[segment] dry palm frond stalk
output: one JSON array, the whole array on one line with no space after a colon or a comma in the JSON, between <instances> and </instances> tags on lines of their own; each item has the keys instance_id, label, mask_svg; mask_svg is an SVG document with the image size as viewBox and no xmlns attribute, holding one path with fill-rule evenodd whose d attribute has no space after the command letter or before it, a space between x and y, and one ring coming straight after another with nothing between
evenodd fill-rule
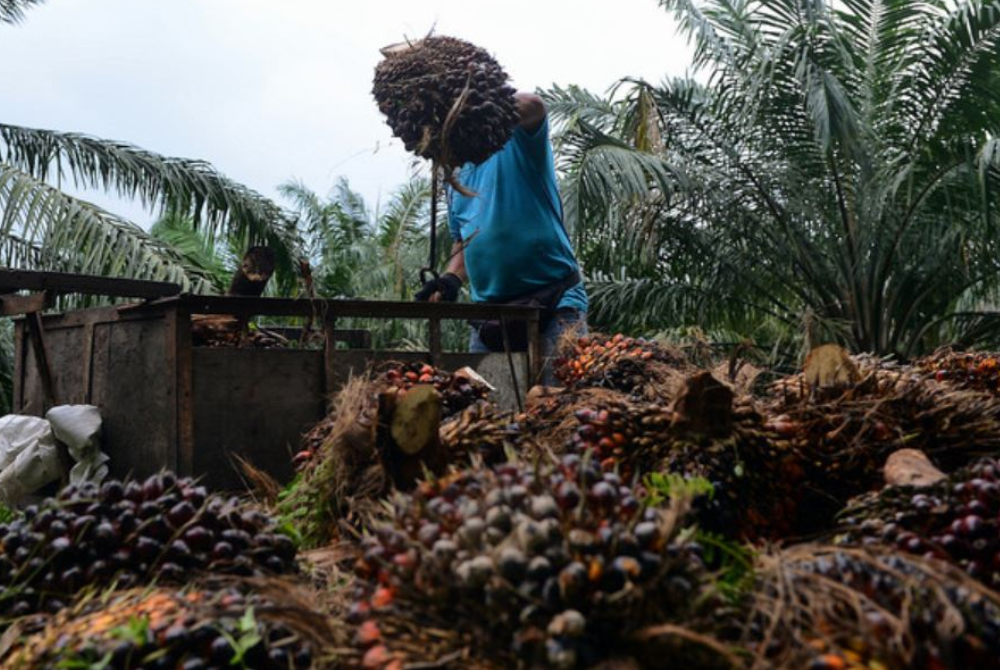
<instances>
[{"instance_id":1,"label":"dry palm frond stalk","mask_svg":"<svg viewBox=\"0 0 1000 670\"><path fill-rule=\"evenodd\" d=\"M1000 586L1000 462L995 459L983 459L974 465L960 470L939 483L923 487L889 487L877 493L868 494L857 500L843 513L843 524L837 537L838 544L880 543L909 553L952 561L973 576L993 588Z\"/></svg>"},{"instance_id":2,"label":"dry palm frond stalk","mask_svg":"<svg viewBox=\"0 0 1000 670\"><path fill-rule=\"evenodd\" d=\"M346 642L345 631L318 612L314 601L295 584L276 580L256 580L248 582L199 585L182 591L159 588L136 589L92 596L54 616L42 631L24 640L0 666L5 670L60 667L169 668L204 668L237 666L279 670L324 667L328 664L327 651L339 639Z\"/></svg>"},{"instance_id":3,"label":"dry palm frond stalk","mask_svg":"<svg viewBox=\"0 0 1000 670\"><path fill-rule=\"evenodd\" d=\"M912 448L923 452L940 468L946 472L973 462L979 457L1000 451L1000 400L989 393L957 389L924 377L909 368L872 366L861 364L863 379L847 387L817 388L809 385L801 374L776 383L773 397L764 406L769 428L780 436L779 443L802 451L806 455L808 487L813 498L817 531L851 498L881 485L883 467L889 454L903 448Z\"/></svg>"},{"instance_id":4,"label":"dry palm frond stalk","mask_svg":"<svg viewBox=\"0 0 1000 670\"><path fill-rule=\"evenodd\" d=\"M627 337L620 333L609 338L595 335L564 343L555 365L555 374L566 387L573 389L596 387L618 390L654 402L666 404L672 401L687 375L695 369L680 351L652 341Z\"/></svg>"},{"instance_id":5,"label":"dry palm frond stalk","mask_svg":"<svg viewBox=\"0 0 1000 670\"><path fill-rule=\"evenodd\" d=\"M635 637L649 626L672 624L690 635L651 636L646 643L671 647L677 660L697 658L703 667L725 667L731 659L722 644L705 644L721 621L707 571L700 557L700 549L684 531L687 501L679 494L664 511L640 504L641 491L625 486L616 474L603 471L590 459L567 454L557 466L506 464L493 469L469 470L422 483L412 495L399 495L384 519L374 525L356 567L359 593L351 614L363 633L363 654L372 668L434 660L446 648L461 649L463 636L479 640L474 658L517 658L526 665L562 668L584 667L622 651L637 655L647 647ZM405 648L394 645L402 619L412 621ZM424 621L435 635L445 631L455 642L445 646L422 631ZM431 659L412 638L426 636Z\"/></svg>"},{"instance_id":6,"label":"dry palm frond stalk","mask_svg":"<svg viewBox=\"0 0 1000 670\"><path fill-rule=\"evenodd\" d=\"M1000 663L1000 597L961 571L945 563L904 556L880 548L850 549L821 545L799 545L757 557L756 585L743 642L756 656L753 667L836 669L841 668L902 668L925 669L997 668Z\"/></svg>"},{"instance_id":7,"label":"dry palm frond stalk","mask_svg":"<svg viewBox=\"0 0 1000 670\"><path fill-rule=\"evenodd\" d=\"M465 41L445 36L432 36L384 50L385 59L377 66L373 86L373 94L394 135L402 140L406 149L443 167L448 173L466 163L480 164L502 148L510 139L518 120L513 88L508 85L509 76L488 52Z\"/></svg>"},{"instance_id":8,"label":"dry palm frond stalk","mask_svg":"<svg viewBox=\"0 0 1000 670\"><path fill-rule=\"evenodd\" d=\"M0 574L4 583L0 593L0 615L18 617L38 612L55 612L68 605L83 589L114 584L127 588L154 580L169 584L183 584L199 576L210 574L252 575L257 574L290 574L297 571L296 548L292 540L278 532L274 519L263 513L243 508L236 500L209 494L190 479L180 479L168 472L140 481L110 481L100 486L90 483L68 486L59 496L25 509L24 516L0 527Z\"/></svg>"},{"instance_id":9,"label":"dry palm frond stalk","mask_svg":"<svg viewBox=\"0 0 1000 670\"><path fill-rule=\"evenodd\" d=\"M307 457L299 456L300 474L280 497L278 508L283 518L297 525L307 547L321 546L339 535L340 530L363 528L368 518L378 510L392 488L409 488L428 471L442 474L452 462L468 462L468 455L449 451L440 434L441 422L488 398L488 389L469 375L446 373L430 366L419 364L387 363L366 377L352 378L337 395L332 412L305 437Z\"/></svg>"}]
</instances>

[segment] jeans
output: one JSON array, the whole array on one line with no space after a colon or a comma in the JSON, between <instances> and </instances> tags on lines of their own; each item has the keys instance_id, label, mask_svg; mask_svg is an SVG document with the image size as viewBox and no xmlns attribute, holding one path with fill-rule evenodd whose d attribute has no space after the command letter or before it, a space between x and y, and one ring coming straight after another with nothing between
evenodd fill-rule
<instances>
[{"instance_id":1,"label":"jeans","mask_svg":"<svg viewBox=\"0 0 1000 670\"><path fill-rule=\"evenodd\" d=\"M556 346L563 333L573 328L579 336L586 336L587 330L586 313L575 309L559 309L541 333L543 354L543 363L541 383L546 386L556 386L556 381L552 368ZM479 354L492 352L482 341L477 330L473 327L470 332L469 352Z\"/></svg>"}]
</instances>

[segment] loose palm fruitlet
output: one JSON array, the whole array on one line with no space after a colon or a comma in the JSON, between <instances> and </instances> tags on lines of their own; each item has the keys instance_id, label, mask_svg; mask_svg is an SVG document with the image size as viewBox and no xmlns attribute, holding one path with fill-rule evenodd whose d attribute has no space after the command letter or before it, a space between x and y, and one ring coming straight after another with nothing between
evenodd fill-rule
<instances>
[{"instance_id":1,"label":"loose palm fruitlet","mask_svg":"<svg viewBox=\"0 0 1000 670\"><path fill-rule=\"evenodd\" d=\"M756 582L742 644L756 656L754 667L803 668L821 670L907 668L917 670L933 670L1000 667L1000 597L953 566L878 548L846 549L823 545L799 545L759 556L755 565Z\"/></svg>"},{"instance_id":2,"label":"loose palm fruitlet","mask_svg":"<svg viewBox=\"0 0 1000 670\"><path fill-rule=\"evenodd\" d=\"M314 666L313 646L287 627L259 615L275 605L260 596L245 596L233 588L215 592L196 590L184 593L159 588L120 592L111 595L108 603L99 598L63 611L40 632L27 639L1 668L5 670L19 668L88 668L206 670L239 667L269 670L306 669Z\"/></svg>"},{"instance_id":3,"label":"loose palm fruitlet","mask_svg":"<svg viewBox=\"0 0 1000 670\"><path fill-rule=\"evenodd\" d=\"M859 500L843 514L846 531L837 539L842 544L880 543L929 558L939 558L954 562L974 577L996 589L1000 584L1000 460L984 459L976 464L957 472L946 480L929 487L890 487Z\"/></svg>"},{"instance_id":4,"label":"loose palm fruitlet","mask_svg":"<svg viewBox=\"0 0 1000 670\"><path fill-rule=\"evenodd\" d=\"M992 353L963 353L944 351L916 362L915 366L938 381L962 388L985 391L995 394L1000 393L1000 355Z\"/></svg>"},{"instance_id":5,"label":"loose palm fruitlet","mask_svg":"<svg viewBox=\"0 0 1000 670\"><path fill-rule=\"evenodd\" d=\"M684 379L684 372L691 367L682 354L649 340L627 337L619 333L610 338L592 336L578 339L573 347L555 361L554 374L566 386L573 389L596 387L613 389L665 403L670 401Z\"/></svg>"},{"instance_id":6,"label":"loose palm fruitlet","mask_svg":"<svg viewBox=\"0 0 1000 670\"><path fill-rule=\"evenodd\" d=\"M485 386L461 374L446 372L430 365L415 363L402 364L394 363L385 367L377 378L385 381L389 386L393 386L405 391L417 385L432 384L441 396L443 414L445 418L452 416L472 405L487 399L490 392Z\"/></svg>"},{"instance_id":7,"label":"loose palm fruitlet","mask_svg":"<svg viewBox=\"0 0 1000 670\"><path fill-rule=\"evenodd\" d=\"M380 610L424 608L457 630L474 630L497 646L498 652L513 651L526 663L568 668L590 664L629 644L631 634L647 624L669 622L697 625L700 608L713 600L707 589L707 576L698 545L681 535L685 502L676 498L669 513L642 506L639 491L623 484L617 473L602 471L594 460L566 454L556 466L548 468L509 463L492 470L471 470L422 484L414 494L396 498L391 518L381 522L364 542L355 570L362 587L352 611L359 621L368 618L377 629ZM396 661L376 634L371 636L370 657Z\"/></svg>"},{"instance_id":8,"label":"loose palm fruitlet","mask_svg":"<svg viewBox=\"0 0 1000 670\"><path fill-rule=\"evenodd\" d=\"M54 612L67 605L83 587L112 584L127 588L154 580L164 583L184 583L198 573L243 575L292 573L296 571L296 547L289 538L276 532L271 518L261 512L241 510L235 499L228 501L208 493L191 479L179 479L168 471L139 482L110 481L100 486L90 483L69 486L57 496L25 509L23 518L0 526L0 616L21 616L41 611Z\"/></svg>"},{"instance_id":9,"label":"loose palm fruitlet","mask_svg":"<svg viewBox=\"0 0 1000 670\"><path fill-rule=\"evenodd\" d=\"M373 88L374 97L395 136L402 140L407 150L437 163L447 169L454 169L470 162L478 165L500 150L510 139L518 120L513 88L508 85L509 77L493 57L484 50L462 40L441 36L434 36L390 50L376 69Z\"/></svg>"}]
</instances>

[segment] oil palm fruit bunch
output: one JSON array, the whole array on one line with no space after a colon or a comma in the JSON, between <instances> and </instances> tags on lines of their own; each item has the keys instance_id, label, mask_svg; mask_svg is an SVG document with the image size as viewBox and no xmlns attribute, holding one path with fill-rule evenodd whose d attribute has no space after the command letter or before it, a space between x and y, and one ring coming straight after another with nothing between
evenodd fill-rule
<instances>
[{"instance_id":1,"label":"oil palm fruit bunch","mask_svg":"<svg viewBox=\"0 0 1000 670\"><path fill-rule=\"evenodd\" d=\"M595 335L579 339L555 361L554 374L567 387L575 389L587 387L597 387L613 389L661 402L668 402L683 378L682 371L689 366L682 354L649 340L629 337L619 333L609 338Z\"/></svg>"},{"instance_id":2,"label":"oil palm fruit bunch","mask_svg":"<svg viewBox=\"0 0 1000 670\"><path fill-rule=\"evenodd\" d=\"M801 450L806 457L808 483L829 501L829 509L835 512L854 497L881 487L887 456L901 448L911 448L924 452L938 468L949 471L969 465L983 456L1000 451L1000 399L989 393L956 388L924 378L914 368L878 369L862 366L863 379L859 383L822 395L796 394L790 390L804 385L794 382L765 406L769 429L775 433L780 444Z\"/></svg>"},{"instance_id":3,"label":"oil palm fruit bunch","mask_svg":"<svg viewBox=\"0 0 1000 670\"><path fill-rule=\"evenodd\" d=\"M637 474L641 475L655 467L657 461L669 439L670 412L661 406L618 399L608 399L601 404L577 409L574 416L580 424L571 437L571 446L574 452L582 455L589 452L605 471L617 471L625 481L632 481Z\"/></svg>"},{"instance_id":4,"label":"oil palm fruit bunch","mask_svg":"<svg viewBox=\"0 0 1000 670\"><path fill-rule=\"evenodd\" d=\"M108 599L96 598L63 611L13 652L3 668L85 668L110 667L124 670L133 668L199 670L237 667L281 670L314 668L314 646L294 630L261 614L274 607L274 603L256 595L246 596L234 587L217 591L192 590L185 593L156 588L113 593Z\"/></svg>"},{"instance_id":5,"label":"oil palm fruit bunch","mask_svg":"<svg viewBox=\"0 0 1000 670\"><path fill-rule=\"evenodd\" d=\"M418 363L393 363L384 368L376 379L385 381L388 385L406 391L417 385L432 384L441 396L443 416L450 417L470 406L487 399L489 395L489 389L485 383L466 374L450 373L426 364Z\"/></svg>"},{"instance_id":6,"label":"oil palm fruit bunch","mask_svg":"<svg viewBox=\"0 0 1000 670\"><path fill-rule=\"evenodd\" d=\"M422 610L445 620L447 626L474 632L497 645L498 653L514 651L526 664L562 668L583 667L628 644L631 633L653 621L696 625L712 601L699 547L682 530L684 501L675 498L670 513L642 505L639 491L623 484L617 473L602 471L594 460L570 454L551 467L507 463L494 469L469 470L423 484L412 494L396 498L390 518L379 524L365 541L355 570L361 587L351 612L370 629L378 626L383 613ZM374 668L401 661L377 635L370 635L371 647L364 652Z\"/></svg>"},{"instance_id":7,"label":"oil palm fruit bunch","mask_svg":"<svg viewBox=\"0 0 1000 670\"><path fill-rule=\"evenodd\" d=\"M955 473L946 480L927 487L890 487L861 498L843 514L846 530L837 540L844 544L880 543L929 558L946 559L958 565L972 576L995 588L1000 587L1000 461L988 458Z\"/></svg>"},{"instance_id":8,"label":"oil palm fruit bunch","mask_svg":"<svg viewBox=\"0 0 1000 670\"><path fill-rule=\"evenodd\" d=\"M704 529L730 537L752 540L784 538L810 522L803 518L810 514L816 501L811 501L803 488L806 468L802 453L793 446L777 442L753 404L746 397L733 397L730 419L721 420L718 416L701 427L685 422L681 409L676 407L666 449L661 450L659 463L649 471L675 473L690 478L702 478L712 483L713 493L696 501L699 523ZM714 424L719 427L715 430L707 429Z\"/></svg>"},{"instance_id":9,"label":"oil palm fruit bunch","mask_svg":"<svg viewBox=\"0 0 1000 670\"><path fill-rule=\"evenodd\" d=\"M513 415L485 402L479 402L463 410L441 425L440 436L444 445L452 455L452 460L457 462L456 456L464 454L470 457L477 457L487 464L497 464L506 460L508 449L514 449L522 438L522 427Z\"/></svg>"},{"instance_id":10,"label":"oil palm fruit bunch","mask_svg":"<svg viewBox=\"0 0 1000 670\"><path fill-rule=\"evenodd\" d=\"M936 380L963 388L985 391L996 394L1000 391L1000 357L992 353L965 353L944 351L916 362L916 367Z\"/></svg>"},{"instance_id":11,"label":"oil palm fruit bunch","mask_svg":"<svg viewBox=\"0 0 1000 670\"><path fill-rule=\"evenodd\" d=\"M402 140L407 150L449 169L457 168L467 163L480 164L502 148L510 139L518 120L513 87L508 84L509 76L488 52L465 41L445 36L432 36L424 39L384 50L385 59L376 67L373 94L394 135Z\"/></svg>"},{"instance_id":12,"label":"oil palm fruit bunch","mask_svg":"<svg viewBox=\"0 0 1000 670\"><path fill-rule=\"evenodd\" d=\"M166 471L142 481L109 481L100 486L90 483L68 486L56 497L25 509L23 517L0 527L0 616L20 616L41 611L55 612L69 603L84 587L115 583L125 588L155 580L166 583L184 583L199 573L244 575L293 573L296 569L296 547L289 538L278 533L271 518L260 512L241 509L237 502L209 494L191 479L181 479Z\"/></svg>"},{"instance_id":13,"label":"oil palm fruit bunch","mask_svg":"<svg viewBox=\"0 0 1000 670\"><path fill-rule=\"evenodd\" d=\"M808 668L812 670L834 670L860 668L908 668L926 670L952 668L995 668L1000 666L1000 596L952 566L882 549L847 549L824 545L798 545L758 557L755 567L756 581L742 644L757 656L755 666Z\"/></svg>"}]
</instances>

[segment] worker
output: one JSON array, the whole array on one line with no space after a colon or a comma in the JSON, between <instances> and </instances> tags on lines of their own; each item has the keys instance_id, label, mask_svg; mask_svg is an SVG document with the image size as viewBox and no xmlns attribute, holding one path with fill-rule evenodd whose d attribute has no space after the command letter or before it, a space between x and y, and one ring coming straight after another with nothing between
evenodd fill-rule
<instances>
[{"instance_id":1,"label":"worker","mask_svg":"<svg viewBox=\"0 0 1000 670\"><path fill-rule=\"evenodd\" d=\"M557 185L546 106L538 95L522 92L515 95L519 121L509 142L497 153L479 165L467 164L458 170L457 181L472 195L465 195L450 187L447 193L450 231L454 242L445 273L426 282L416 295L416 300L457 301L462 286L468 281L473 302L501 304L534 304L542 308L543 384L553 385L551 363L559 338L568 331L585 335L588 300L580 275L580 268L563 222L563 212ZM470 353L483 353L506 350L525 351L527 346L524 324L507 323L507 338L496 321L471 322Z\"/></svg>"}]
</instances>

